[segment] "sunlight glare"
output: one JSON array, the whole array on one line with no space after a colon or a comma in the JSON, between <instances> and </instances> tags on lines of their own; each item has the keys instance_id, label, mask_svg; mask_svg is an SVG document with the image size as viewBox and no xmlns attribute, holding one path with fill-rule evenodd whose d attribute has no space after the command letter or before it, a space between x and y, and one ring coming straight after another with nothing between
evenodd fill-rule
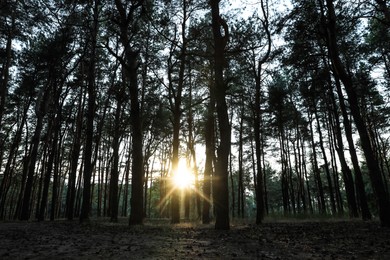
<instances>
[{"instance_id":1,"label":"sunlight glare","mask_svg":"<svg viewBox=\"0 0 390 260\"><path fill-rule=\"evenodd\" d=\"M178 167L176 171L173 176L173 180L174 184L177 188L184 189L189 188L193 185L194 181L194 176L192 172L187 166L185 161L181 160L180 161Z\"/></svg>"}]
</instances>

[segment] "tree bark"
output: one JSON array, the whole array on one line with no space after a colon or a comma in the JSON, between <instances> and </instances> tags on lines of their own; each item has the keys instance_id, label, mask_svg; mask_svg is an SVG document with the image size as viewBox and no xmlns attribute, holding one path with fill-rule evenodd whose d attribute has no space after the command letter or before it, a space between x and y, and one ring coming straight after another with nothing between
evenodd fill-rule
<instances>
[{"instance_id":1,"label":"tree bark","mask_svg":"<svg viewBox=\"0 0 390 260\"><path fill-rule=\"evenodd\" d=\"M86 125L86 140L84 154L83 190L82 204L79 219L81 223L87 221L89 221L89 217L91 209L91 180L93 168L92 158L93 150L94 126L95 111L96 91L96 85L95 81L96 73L96 57L97 39L99 23L99 1L95 0L93 3L93 24L91 30L91 46L89 52L89 58L90 60L88 69L87 86L88 99L87 106L86 116L87 120Z\"/></svg>"},{"instance_id":2,"label":"tree bark","mask_svg":"<svg viewBox=\"0 0 390 260\"><path fill-rule=\"evenodd\" d=\"M83 110L85 98L83 98L82 91L79 95L77 115L76 114L75 131L71 152L70 159L70 169L68 181L68 185L66 205L66 216L68 220L73 220L74 214L75 203L76 195L76 183L77 169L79 161L81 146L82 122L84 110Z\"/></svg>"},{"instance_id":3,"label":"tree bark","mask_svg":"<svg viewBox=\"0 0 390 260\"><path fill-rule=\"evenodd\" d=\"M209 5L210 3L212 18L212 28L214 39L214 54L215 92L220 142L217 152L217 158L215 176L213 179L213 183L216 213L215 229L224 230L230 229L229 212L228 167L228 160L230 151L231 135L226 98L227 83L224 80L223 72L226 63L225 58L225 50L229 37L228 27L225 20L222 19L219 12L219 4L220 0L210 0ZM221 29L223 30L223 34L221 33Z\"/></svg>"},{"instance_id":4,"label":"tree bark","mask_svg":"<svg viewBox=\"0 0 390 260\"><path fill-rule=\"evenodd\" d=\"M112 143L113 153L113 162L111 170L110 187L110 197L109 195L110 203L109 207L110 211L110 218L111 222L118 222L118 204L119 200L118 195L119 168L119 147L120 143L121 125L121 120L122 104L124 96L124 90L120 89L117 94L117 105L115 113L115 118L114 135Z\"/></svg>"},{"instance_id":5,"label":"tree bark","mask_svg":"<svg viewBox=\"0 0 390 260\"><path fill-rule=\"evenodd\" d=\"M5 211L6 201L9 190L11 186L13 176L15 161L17 157L17 153L22 137L23 129L26 122L29 108L32 100L29 98L27 103L24 106L23 110L22 119L20 120L20 124L17 129L14 138L10 148L6 165L3 174L3 178L0 187L0 219L4 219L5 215L4 216Z\"/></svg>"},{"instance_id":6,"label":"tree bark","mask_svg":"<svg viewBox=\"0 0 390 260\"><path fill-rule=\"evenodd\" d=\"M129 224L132 225L138 225L143 223L143 180L144 176L143 147L142 120L138 98L137 68L137 53L131 52L126 55L128 61L130 61L129 68L130 89L131 109L132 141L133 139L132 148L132 178L131 203L131 210Z\"/></svg>"},{"instance_id":7,"label":"tree bark","mask_svg":"<svg viewBox=\"0 0 390 260\"><path fill-rule=\"evenodd\" d=\"M9 70L11 65L12 53L12 43L14 35L15 27L15 16L12 10L11 13L11 24L7 31L7 37L5 53L5 57L6 57L2 67L0 78L0 131L2 126L2 121L5 110L6 105L6 101L8 93L9 74ZM2 162L2 156L0 156L0 162ZM4 140L0 140L1 145ZM0 151L0 155L2 155L3 151Z\"/></svg>"},{"instance_id":8,"label":"tree bark","mask_svg":"<svg viewBox=\"0 0 390 260\"><path fill-rule=\"evenodd\" d=\"M265 6L264 0L261 0L261 7L264 18L262 21L263 26L266 32L267 38L267 50L265 54L258 62L257 67L255 63L253 67L253 72L255 76L255 92L254 115L254 133L256 157L256 223L258 225L262 223L264 218L265 212L266 202L265 183L262 166L262 154L264 154L263 147L261 132L262 113L261 110L261 86L262 70L262 66L268 59L270 55L271 51L271 34L269 29L268 12L268 2Z\"/></svg>"},{"instance_id":9,"label":"tree bark","mask_svg":"<svg viewBox=\"0 0 390 260\"><path fill-rule=\"evenodd\" d=\"M21 209L20 220L29 220L30 216L30 208L33 186L35 170L36 162L38 154L38 149L40 141L42 129L43 129L43 120L47 112L48 105L49 93L50 88L47 86L42 89L39 97L37 102L36 113L37 121L34 134L31 140L31 148L30 153L28 157L28 163L26 164L27 170L27 178L24 190L22 205Z\"/></svg>"},{"instance_id":10,"label":"tree bark","mask_svg":"<svg viewBox=\"0 0 390 260\"><path fill-rule=\"evenodd\" d=\"M130 109L131 117L132 141L132 184L130 204L131 208L129 221L129 225L138 225L143 223L144 214L143 207L143 183L144 173L143 150L142 117L140 108L138 82L138 51L136 51L130 46L131 42L128 29L131 27L135 20L135 12L142 6L144 1L135 1L130 4L130 10L127 12L121 0L115 0L115 4L119 15L120 40L125 50L125 60L121 60L122 66L129 83L130 100L131 104Z\"/></svg>"},{"instance_id":11,"label":"tree bark","mask_svg":"<svg viewBox=\"0 0 390 260\"><path fill-rule=\"evenodd\" d=\"M316 106L314 104L314 113L317 125L317 131L319 138L319 143L321 151L323 156L324 162L324 168L326 175L328 183L330 199L332 214L335 215L336 213L336 206L335 202L334 193L331 176L329 169L329 165L327 157L325 150L322 133L317 110Z\"/></svg>"},{"instance_id":12,"label":"tree bark","mask_svg":"<svg viewBox=\"0 0 390 260\"><path fill-rule=\"evenodd\" d=\"M344 152L344 146L341 131L339 116L337 112L337 107L334 94L332 90L329 93L333 108L333 116L335 121L333 134L335 135L335 140L334 140L336 148L337 154L338 154L342 170L343 178L345 186L346 193L350 217L358 217L358 212L356 203L355 190L351 171L347 164Z\"/></svg>"},{"instance_id":13,"label":"tree bark","mask_svg":"<svg viewBox=\"0 0 390 260\"><path fill-rule=\"evenodd\" d=\"M309 111L309 123L310 133L311 143L313 154L313 166L314 176L318 192L319 201L318 199L320 215L321 214L326 214L326 208L324 194L321 177L319 168L318 167L317 157L316 146L314 139L314 133L312 125L312 116Z\"/></svg>"},{"instance_id":14,"label":"tree bark","mask_svg":"<svg viewBox=\"0 0 390 260\"><path fill-rule=\"evenodd\" d=\"M214 85L210 83L209 86L209 102L207 110L205 130L205 138L206 154L204 174L203 185L203 197L202 220L202 224L209 224L210 222L211 193L211 178L214 174L213 173L213 163L215 155L215 139L214 135L215 131L214 121L215 101L214 89Z\"/></svg>"}]
</instances>

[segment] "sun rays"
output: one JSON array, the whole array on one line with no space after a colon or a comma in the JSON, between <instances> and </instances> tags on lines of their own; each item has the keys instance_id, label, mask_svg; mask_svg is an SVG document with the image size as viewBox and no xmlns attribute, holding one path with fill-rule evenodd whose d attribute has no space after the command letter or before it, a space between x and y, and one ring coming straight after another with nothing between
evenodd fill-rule
<instances>
[{"instance_id":1,"label":"sun rays","mask_svg":"<svg viewBox=\"0 0 390 260\"><path fill-rule=\"evenodd\" d=\"M180 160L177 169L171 173L170 177L165 178L167 185L168 189L163 198L161 198L159 204L157 205L160 211L165 211L169 205L170 199L172 195L175 191L180 190L181 192L181 197L183 197L183 194L195 194L203 199L203 201L207 201L211 204L211 200L204 195L201 188L197 188L196 181L196 177L193 170L189 167L187 165L185 160Z\"/></svg>"},{"instance_id":2,"label":"sun rays","mask_svg":"<svg viewBox=\"0 0 390 260\"><path fill-rule=\"evenodd\" d=\"M177 168L173 173L172 179L174 188L185 189L192 188L192 186L194 186L195 181L195 177L192 170L191 170L183 160L180 160L179 164Z\"/></svg>"}]
</instances>

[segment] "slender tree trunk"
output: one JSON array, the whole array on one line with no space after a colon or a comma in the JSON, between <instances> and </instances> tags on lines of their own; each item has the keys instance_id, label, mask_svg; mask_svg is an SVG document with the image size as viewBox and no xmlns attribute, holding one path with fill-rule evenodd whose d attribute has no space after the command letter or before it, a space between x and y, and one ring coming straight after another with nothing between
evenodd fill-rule
<instances>
[{"instance_id":1,"label":"slender tree trunk","mask_svg":"<svg viewBox=\"0 0 390 260\"><path fill-rule=\"evenodd\" d=\"M211 177L214 175L213 170L213 163L215 155L214 150L215 152L215 139L214 135L215 131L214 123L215 117L214 119L215 104L214 85L210 83L209 88L210 93L209 102L207 110L206 122L205 131L205 138L206 154L204 174L203 183L203 198L202 221L203 224L209 224L210 222L211 193Z\"/></svg>"},{"instance_id":2,"label":"slender tree trunk","mask_svg":"<svg viewBox=\"0 0 390 260\"><path fill-rule=\"evenodd\" d=\"M193 104L192 100L193 98L193 84L191 74L191 68L189 68L189 73L188 71L189 77L189 102L188 107L189 105L188 117L187 121L188 125L188 148L193 167L193 171L195 180L194 186L195 184L195 201L196 207L197 219L200 219L202 217L201 202L200 190L199 175L197 165L197 160L195 149L195 144L193 130L194 132L193 125L194 125L193 110L192 108Z\"/></svg>"},{"instance_id":3,"label":"slender tree trunk","mask_svg":"<svg viewBox=\"0 0 390 260\"><path fill-rule=\"evenodd\" d=\"M66 214L68 220L73 220L74 214L75 203L76 195L76 178L78 165L79 161L81 146L82 122L83 117L82 116L84 112L83 110L85 98L82 98L82 93L80 93L78 103L78 108L76 117L75 136L74 135L70 159L70 169L68 182L68 186L66 207Z\"/></svg>"},{"instance_id":4,"label":"slender tree trunk","mask_svg":"<svg viewBox=\"0 0 390 260\"><path fill-rule=\"evenodd\" d=\"M152 187L148 187L148 183L150 179L151 182L151 180L149 176L150 172L149 163L146 163L144 168L145 170L144 187L144 217L147 217L147 212L148 196L148 189Z\"/></svg>"},{"instance_id":5,"label":"slender tree trunk","mask_svg":"<svg viewBox=\"0 0 390 260\"><path fill-rule=\"evenodd\" d=\"M262 66L268 59L270 55L272 42L271 39L271 34L269 28L268 13L268 1L260 0L261 8L263 16L262 23L266 33L267 37L267 50L264 56L258 61L257 68L255 63L253 69L255 77L255 92L254 115L254 133L256 157L256 194L256 224L260 225L263 221L266 209L268 206L266 196L267 196L266 189L265 175L263 174L262 163L262 155L264 155L262 138L261 131L262 114L261 109L261 88L262 70Z\"/></svg>"},{"instance_id":6,"label":"slender tree trunk","mask_svg":"<svg viewBox=\"0 0 390 260\"><path fill-rule=\"evenodd\" d=\"M355 192L353 180L351 171L347 164L344 152L344 146L341 131L339 116L337 112L337 107L333 91L330 91L330 98L332 103L334 116L334 132L336 145L336 150L339 157L340 162L342 170L346 193L350 217L354 217L354 218L358 217L358 212L356 202Z\"/></svg>"},{"instance_id":7,"label":"slender tree trunk","mask_svg":"<svg viewBox=\"0 0 390 260\"><path fill-rule=\"evenodd\" d=\"M368 205L366 193L364 184L363 177L359 163L357 154L354 142L353 137L352 129L344 99L339 78L335 75L336 88L338 96L343 119L343 123L345 130L345 134L348 144L349 152L354 169L356 190L357 192L357 196L361 210L363 220L370 220L372 217Z\"/></svg>"},{"instance_id":8,"label":"slender tree trunk","mask_svg":"<svg viewBox=\"0 0 390 260\"><path fill-rule=\"evenodd\" d=\"M332 116L331 111L328 111L328 118L327 127L329 139L330 162L331 166L335 195L336 203L338 214L338 215L342 215L344 212L343 201L341 193L339 177L338 169L336 159L336 154L338 147L336 149L335 146L337 146L337 142L334 136L335 127L334 125L334 121ZM330 109L328 108L328 110L332 110Z\"/></svg>"},{"instance_id":9,"label":"slender tree trunk","mask_svg":"<svg viewBox=\"0 0 390 260\"><path fill-rule=\"evenodd\" d=\"M128 158L125 169L125 183L123 199L123 205L122 216L127 216L128 207L128 203L129 185L129 179L131 162L130 158L131 150L131 145L129 145ZM129 141L130 143L130 138Z\"/></svg>"},{"instance_id":10,"label":"slender tree trunk","mask_svg":"<svg viewBox=\"0 0 390 260\"><path fill-rule=\"evenodd\" d=\"M241 108L242 112L240 117L239 128L239 138L238 143L239 141L238 153L239 151L238 160L238 179L237 202L238 206L237 209L238 217L244 218L244 190L243 177L244 173L243 164L243 119L244 115L243 111L244 109L243 107ZM232 160L229 161L232 162Z\"/></svg>"},{"instance_id":11,"label":"slender tree trunk","mask_svg":"<svg viewBox=\"0 0 390 260\"><path fill-rule=\"evenodd\" d=\"M336 215L336 206L335 202L334 193L331 176L329 169L329 165L325 149L324 144L319 118L318 113L316 108L314 108L314 113L317 125L317 131L319 138L319 143L323 157L324 161L324 168L326 175L328 183L329 193L332 212L333 215Z\"/></svg>"},{"instance_id":12,"label":"slender tree trunk","mask_svg":"<svg viewBox=\"0 0 390 260\"><path fill-rule=\"evenodd\" d=\"M75 205L74 216L79 218L80 216L81 202L82 204L81 198L82 200L82 190L81 188L83 175L84 163L84 158L83 156L81 163L79 171L79 173L76 184L76 201Z\"/></svg>"},{"instance_id":13,"label":"slender tree trunk","mask_svg":"<svg viewBox=\"0 0 390 260\"><path fill-rule=\"evenodd\" d=\"M0 219L4 219L5 215L4 215L6 204L7 196L12 183L13 176L16 158L17 158L17 154L18 148L22 139L22 135L24 126L26 122L27 117L27 113L31 103L31 99L30 98L23 109L22 119L20 120L20 124L17 129L9 151L8 157L3 174L3 178L0 187Z\"/></svg>"},{"instance_id":14,"label":"slender tree trunk","mask_svg":"<svg viewBox=\"0 0 390 260\"><path fill-rule=\"evenodd\" d=\"M229 153L229 172L230 182L231 200L231 210L232 214L231 214L233 218L235 218L236 200L236 198L235 193L236 195L235 188L233 174L233 166L232 153Z\"/></svg>"},{"instance_id":15,"label":"slender tree trunk","mask_svg":"<svg viewBox=\"0 0 390 260\"><path fill-rule=\"evenodd\" d=\"M286 157L285 140L283 127L279 127L279 138L280 150L281 168L282 166L281 173L281 185L282 193L283 209L283 213L286 217L287 216L289 212L289 199L288 186L288 182L287 173L288 169Z\"/></svg>"},{"instance_id":16,"label":"slender tree trunk","mask_svg":"<svg viewBox=\"0 0 390 260\"><path fill-rule=\"evenodd\" d=\"M297 213L299 214L301 213L301 209L304 203L302 202L301 204L302 195L301 197L302 185L301 187L302 181L301 183L302 177L301 167L300 156L299 145L296 145L296 143L299 144L299 134L297 130L298 129L295 129L296 139L292 141L294 158L294 169L296 173L297 177L297 189L296 196L297 202L296 200Z\"/></svg>"},{"instance_id":17,"label":"slender tree trunk","mask_svg":"<svg viewBox=\"0 0 390 260\"><path fill-rule=\"evenodd\" d=\"M110 218L111 222L118 222L118 204L119 200L118 195L119 168L119 148L120 142L121 122L121 118L122 104L124 96L124 90L118 90L117 97L117 105L115 114L115 118L114 135L112 144L113 152L113 162L111 170L110 187L110 197L109 195L110 203Z\"/></svg>"},{"instance_id":18,"label":"slender tree trunk","mask_svg":"<svg viewBox=\"0 0 390 260\"><path fill-rule=\"evenodd\" d=\"M336 16L332 0L326 0L328 11L327 19L328 18L327 24L328 49L334 71L342 81L349 99L350 109L360 136L361 143L366 160L367 165L369 170L369 174L373 189L377 200L379 211L379 215L382 226L390 227L390 204L389 199L386 193L378 162L374 155L374 151L369 139L369 136L366 125L362 117L358 102L357 94L356 94L351 77L347 72L344 65L341 60L337 43L336 24Z\"/></svg>"},{"instance_id":19,"label":"slender tree trunk","mask_svg":"<svg viewBox=\"0 0 390 260\"><path fill-rule=\"evenodd\" d=\"M11 65L12 53L12 43L14 35L15 27L15 16L13 12L11 14L11 23L10 27L6 33L7 33L7 37L5 53L5 59L2 68L0 76L0 130L2 130L2 121L6 106L6 101L8 93L9 74L9 70ZM0 156L0 167L2 160L2 156ZM0 139L0 144L5 141ZM0 151L0 155L2 155L4 151Z\"/></svg>"},{"instance_id":20,"label":"slender tree trunk","mask_svg":"<svg viewBox=\"0 0 390 260\"><path fill-rule=\"evenodd\" d=\"M313 115L309 114L309 119L310 117L309 124L310 132L311 144L313 152L313 165L314 175L317 187L318 195L319 199L318 204L319 202L319 210L321 214L326 214L326 208L324 194L321 177L320 175L320 171L318 167L317 157L316 146L314 139L314 133L312 125L312 116Z\"/></svg>"},{"instance_id":21,"label":"slender tree trunk","mask_svg":"<svg viewBox=\"0 0 390 260\"><path fill-rule=\"evenodd\" d=\"M89 57L90 60L88 69L87 88L88 98L86 116L87 120L86 127L86 141L84 149L84 161L83 184L83 193L81 209L79 220L82 222L89 221L89 217L91 209L91 180L93 168L92 158L93 150L94 125L95 111L96 89L95 76L96 78L96 58L97 38L99 27L99 1L95 0L92 7L93 9L93 19L92 23L90 44Z\"/></svg>"},{"instance_id":22,"label":"slender tree trunk","mask_svg":"<svg viewBox=\"0 0 390 260\"><path fill-rule=\"evenodd\" d=\"M286 148L287 154L286 152L286 157L288 168L287 172L288 174L288 184L289 196L291 203L292 211L295 216L296 212L296 207L295 192L293 178L293 169L291 161L291 156L290 146L288 145L289 141L287 137L286 144ZM289 132L286 136L290 136Z\"/></svg>"},{"instance_id":23,"label":"slender tree trunk","mask_svg":"<svg viewBox=\"0 0 390 260\"><path fill-rule=\"evenodd\" d=\"M214 39L214 54L215 92L220 142L217 152L217 158L215 176L213 183L214 198L215 200L216 216L215 229L225 230L230 228L229 212L228 167L228 162L230 150L231 137L231 133L226 100L226 92L227 86L224 80L223 72L226 65L224 54L229 37L228 27L225 20L220 16L219 9L219 4L220 0L210 0L209 3L211 7L212 21L212 28Z\"/></svg>"},{"instance_id":24,"label":"slender tree trunk","mask_svg":"<svg viewBox=\"0 0 390 260\"><path fill-rule=\"evenodd\" d=\"M190 213L191 197L190 191L188 187L187 186L184 190L183 188L184 204L184 216L187 221L190 219Z\"/></svg>"},{"instance_id":25,"label":"slender tree trunk","mask_svg":"<svg viewBox=\"0 0 390 260\"><path fill-rule=\"evenodd\" d=\"M54 161L57 154L58 137L59 125L56 121L59 119L57 118L53 119L50 119L54 121L54 122L48 124L53 126L49 127L48 134L49 136L53 135L53 137L51 141L51 148L49 151L49 158L47 164L47 168L45 174L44 181L44 185L41 200L38 216L38 221L43 221L45 217L45 214L48 198L50 181L53 169ZM54 196L54 194L51 195Z\"/></svg>"},{"instance_id":26,"label":"slender tree trunk","mask_svg":"<svg viewBox=\"0 0 390 260\"><path fill-rule=\"evenodd\" d=\"M131 209L129 221L129 225L138 225L143 223L144 216L143 208L144 204L143 191L144 166L143 153L142 115L141 114L139 98L138 77L138 51L133 50L131 46L131 40L129 36L129 29L136 18L135 17L136 11L142 6L144 1L132 2L131 7L129 11L126 10L126 6L119 0L115 0L115 4L119 15L120 22L119 26L120 32L120 40L125 50L125 60L121 60L123 69L129 82L130 101L131 103L130 109L131 117L132 139L132 184L130 205Z\"/></svg>"},{"instance_id":27,"label":"slender tree trunk","mask_svg":"<svg viewBox=\"0 0 390 260\"><path fill-rule=\"evenodd\" d=\"M48 158L47 160L48 154L48 146L50 146L50 131L48 131L47 136L47 137L43 146L43 155L41 160L42 166L41 168L40 166L40 175L41 176L37 177L38 187L35 212L35 218L39 221L40 207L43 194L42 189L44 178L45 173L48 167L49 169L50 165L48 165ZM49 125L48 129L50 129L50 122Z\"/></svg>"},{"instance_id":28,"label":"slender tree trunk","mask_svg":"<svg viewBox=\"0 0 390 260\"><path fill-rule=\"evenodd\" d=\"M300 187L299 196L301 196L302 204L304 213L307 214L307 200L305 194L305 178L304 174L305 170L305 161L303 158L303 148L304 150L303 144L301 147L301 143L303 143L301 134L299 130L299 126L297 124L297 138L298 136L297 143L297 152L299 179L300 184L299 185Z\"/></svg>"},{"instance_id":29,"label":"slender tree trunk","mask_svg":"<svg viewBox=\"0 0 390 260\"><path fill-rule=\"evenodd\" d=\"M59 142L60 122L62 121L61 116L62 112L60 106L58 113L58 121L56 122L57 126L57 130L54 137L54 141L53 152L55 153L53 169L53 183L52 188L51 205L50 220L53 221L59 214L60 207L57 205L59 205L58 200L59 202L59 194L61 194L61 185L60 164L60 159L61 155L59 151L61 151L61 142Z\"/></svg>"},{"instance_id":30,"label":"slender tree trunk","mask_svg":"<svg viewBox=\"0 0 390 260\"><path fill-rule=\"evenodd\" d=\"M106 217L109 209L108 208L109 193L108 190L108 184L109 170L111 166L111 160L108 160L106 163L104 181L104 190L103 207L103 217ZM107 157L108 156L108 152L106 152Z\"/></svg>"},{"instance_id":31,"label":"slender tree trunk","mask_svg":"<svg viewBox=\"0 0 390 260\"><path fill-rule=\"evenodd\" d=\"M311 194L309 181L308 174L306 166L306 158L305 145L305 141L303 140L301 140L302 154L302 165L304 177L306 185L307 193L307 200L309 207L310 213L312 214L314 213L312 201L312 196Z\"/></svg>"},{"instance_id":32,"label":"slender tree trunk","mask_svg":"<svg viewBox=\"0 0 390 260\"><path fill-rule=\"evenodd\" d=\"M178 166L179 160L179 148L180 142L179 137L181 125L182 107L182 94L184 86L184 74L186 67L186 54L188 41L186 35L186 22L188 18L187 13L187 6L186 1L183 1L183 9L182 7L183 15L183 19L181 25L181 36L182 44L179 58L180 62L178 80L176 92L173 87L172 80L170 80L171 95L173 95L174 102L171 106L173 111L173 137L172 160L172 164L173 174L181 174L176 171ZM180 191L174 187L172 187L173 191L171 201L171 211L172 216L171 223L175 224L180 222ZM171 56L174 54L171 52ZM173 48L170 49L173 51Z\"/></svg>"},{"instance_id":33,"label":"slender tree trunk","mask_svg":"<svg viewBox=\"0 0 390 260\"><path fill-rule=\"evenodd\" d=\"M20 220L27 220L30 218L31 204L31 199L33 187L34 179L35 169L38 153L39 142L41 137L41 133L43 128L43 119L46 114L47 110L49 95L49 86L40 91L42 91L37 102L36 114L37 120L35 131L33 136L31 140L31 150L27 160L28 160L27 166L27 178L24 190L22 205L21 209Z\"/></svg>"}]
</instances>

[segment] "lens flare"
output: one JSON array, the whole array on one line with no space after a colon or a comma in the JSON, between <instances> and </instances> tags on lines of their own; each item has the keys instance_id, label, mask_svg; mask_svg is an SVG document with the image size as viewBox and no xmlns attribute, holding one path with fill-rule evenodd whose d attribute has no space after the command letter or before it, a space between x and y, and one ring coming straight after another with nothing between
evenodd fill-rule
<instances>
[{"instance_id":1,"label":"lens flare","mask_svg":"<svg viewBox=\"0 0 390 260\"><path fill-rule=\"evenodd\" d=\"M174 173L173 176L173 182L176 187L180 189L184 189L189 188L194 184L195 179L191 169L188 168L185 162L186 161L180 161L178 167Z\"/></svg>"}]
</instances>

